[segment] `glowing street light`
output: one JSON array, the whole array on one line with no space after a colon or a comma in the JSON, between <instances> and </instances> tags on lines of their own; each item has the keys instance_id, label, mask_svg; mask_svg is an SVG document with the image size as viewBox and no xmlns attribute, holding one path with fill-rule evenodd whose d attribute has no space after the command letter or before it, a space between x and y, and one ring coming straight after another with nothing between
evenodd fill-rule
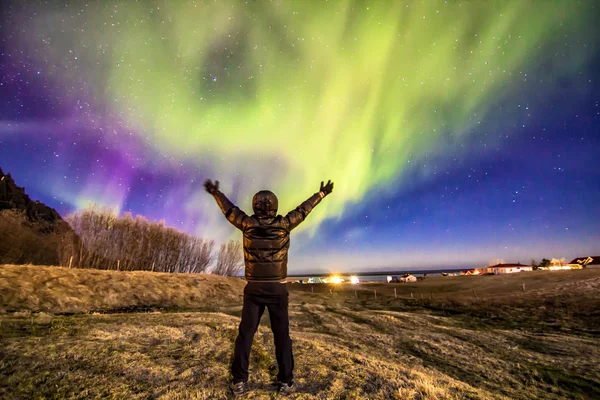
<instances>
[{"instance_id":1,"label":"glowing street light","mask_svg":"<svg viewBox=\"0 0 600 400\"><path fill-rule=\"evenodd\" d=\"M334 284L339 284L343 282L343 280L340 276L334 275L329 279L329 283L330 282Z\"/></svg>"},{"instance_id":2,"label":"glowing street light","mask_svg":"<svg viewBox=\"0 0 600 400\"><path fill-rule=\"evenodd\" d=\"M360 282L358 277L356 276L351 276L350 278L351 284L359 284Z\"/></svg>"}]
</instances>

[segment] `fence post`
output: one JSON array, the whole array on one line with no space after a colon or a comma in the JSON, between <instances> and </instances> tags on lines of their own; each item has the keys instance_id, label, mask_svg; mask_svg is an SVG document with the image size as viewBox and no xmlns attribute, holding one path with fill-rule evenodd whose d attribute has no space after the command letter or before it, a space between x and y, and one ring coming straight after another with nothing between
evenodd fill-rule
<instances>
[{"instance_id":1,"label":"fence post","mask_svg":"<svg viewBox=\"0 0 600 400\"><path fill-rule=\"evenodd\" d=\"M394 288L394 298L397 298L397 290L398 289Z\"/></svg>"},{"instance_id":2,"label":"fence post","mask_svg":"<svg viewBox=\"0 0 600 400\"><path fill-rule=\"evenodd\" d=\"M329 289L331 296L332 294L332 289L331 288Z\"/></svg>"},{"instance_id":3,"label":"fence post","mask_svg":"<svg viewBox=\"0 0 600 400\"><path fill-rule=\"evenodd\" d=\"M355 289L354 294L355 299L357 299L357 292Z\"/></svg>"},{"instance_id":4,"label":"fence post","mask_svg":"<svg viewBox=\"0 0 600 400\"><path fill-rule=\"evenodd\" d=\"M413 299L413 292L410 293L410 298Z\"/></svg>"},{"instance_id":5,"label":"fence post","mask_svg":"<svg viewBox=\"0 0 600 400\"><path fill-rule=\"evenodd\" d=\"M524 293L526 289L525 288L525 283L522 283L522 290Z\"/></svg>"},{"instance_id":6,"label":"fence post","mask_svg":"<svg viewBox=\"0 0 600 400\"><path fill-rule=\"evenodd\" d=\"M117 270L120 271L120 260L118 260L117 265Z\"/></svg>"},{"instance_id":7,"label":"fence post","mask_svg":"<svg viewBox=\"0 0 600 400\"><path fill-rule=\"evenodd\" d=\"M73 256L71 256L69 262L69 268L70 270L72 266Z\"/></svg>"},{"instance_id":8,"label":"fence post","mask_svg":"<svg viewBox=\"0 0 600 400\"><path fill-rule=\"evenodd\" d=\"M375 289L374 292L374 298L377 299L377 294Z\"/></svg>"},{"instance_id":9,"label":"fence post","mask_svg":"<svg viewBox=\"0 0 600 400\"><path fill-rule=\"evenodd\" d=\"M155 266L155 262L153 262L152 266L152 270L150 271L154 272Z\"/></svg>"},{"instance_id":10,"label":"fence post","mask_svg":"<svg viewBox=\"0 0 600 400\"><path fill-rule=\"evenodd\" d=\"M311 285L311 293L314 293L314 285Z\"/></svg>"},{"instance_id":11,"label":"fence post","mask_svg":"<svg viewBox=\"0 0 600 400\"><path fill-rule=\"evenodd\" d=\"M421 293L421 299L424 299L424 295L425 294Z\"/></svg>"}]
</instances>

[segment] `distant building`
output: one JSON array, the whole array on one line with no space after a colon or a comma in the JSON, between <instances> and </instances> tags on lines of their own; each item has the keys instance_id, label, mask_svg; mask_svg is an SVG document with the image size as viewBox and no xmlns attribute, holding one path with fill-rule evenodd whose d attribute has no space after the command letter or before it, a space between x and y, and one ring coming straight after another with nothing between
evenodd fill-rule
<instances>
[{"instance_id":1,"label":"distant building","mask_svg":"<svg viewBox=\"0 0 600 400\"><path fill-rule=\"evenodd\" d=\"M527 265L523 265L518 263L516 264L499 264L492 266L486 268L486 273L493 274L504 274L521 272L526 271L532 271L534 267Z\"/></svg>"},{"instance_id":2,"label":"distant building","mask_svg":"<svg viewBox=\"0 0 600 400\"><path fill-rule=\"evenodd\" d=\"M546 267L542 267L537 268L541 270L546 270L555 271L564 270L581 269L585 267L586 259L589 263L588 257L584 257L582 258L573 260L570 264L563 258L559 259L553 258ZM581 263L576 262L580 261Z\"/></svg>"},{"instance_id":3,"label":"distant building","mask_svg":"<svg viewBox=\"0 0 600 400\"><path fill-rule=\"evenodd\" d=\"M472 269L470 270L464 270L460 271L460 275L479 275L485 273L480 270L482 269Z\"/></svg>"},{"instance_id":4,"label":"distant building","mask_svg":"<svg viewBox=\"0 0 600 400\"><path fill-rule=\"evenodd\" d=\"M588 256L586 257L581 257L573 259L569 264L572 268L600 268L600 256Z\"/></svg>"},{"instance_id":5,"label":"distant building","mask_svg":"<svg viewBox=\"0 0 600 400\"><path fill-rule=\"evenodd\" d=\"M413 275L409 274L405 274L401 277L400 278L400 282L416 282L417 280L417 278Z\"/></svg>"},{"instance_id":6,"label":"distant building","mask_svg":"<svg viewBox=\"0 0 600 400\"><path fill-rule=\"evenodd\" d=\"M552 258L549 264L549 266L558 267L568 266L568 265L565 258L558 259L556 258Z\"/></svg>"},{"instance_id":7,"label":"distant building","mask_svg":"<svg viewBox=\"0 0 600 400\"><path fill-rule=\"evenodd\" d=\"M565 261L567 260L563 258L559 259L553 258L552 259L549 264L545 267L541 267L538 269L555 271L562 270L569 270L574 269ZM582 267L578 267L579 269Z\"/></svg>"}]
</instances>

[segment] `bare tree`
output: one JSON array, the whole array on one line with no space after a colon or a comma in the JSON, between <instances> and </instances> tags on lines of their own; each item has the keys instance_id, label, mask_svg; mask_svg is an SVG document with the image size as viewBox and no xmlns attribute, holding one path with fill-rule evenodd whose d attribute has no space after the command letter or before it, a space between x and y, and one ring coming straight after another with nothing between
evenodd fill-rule
<instances>
[{"instance_id":1,"label":"bare tree","mask_svg":"<svg viewBox=\"0 0 600 400\"><path fill-rule=\"evenodd\" d=\"M231 240L226 244L222 244L219 251L216 264L212 271L213 274L228 276L237 276L242 268L243 264L242 244L238 241Z\"/></svg>"},{"instance_id":2,"label":"bare tree","mask_svg":"<svg viewBox=\"0 0 600 400\"><path fill-rule=\"evenodd\" d=\"M180 272L193 273L204 273L208 267L212 262L214 258L213 252L214 248L214 241L208 241L200 238L188 236L188 240L185 242L180 254L181 258L180 263Z\"/></svg>"},{"instance_id":3,"label":"bare tree","mask_svg":"<svg viewBox=\"0 0 600 400\"><path fill-rule=\"evenodd\" d=\"M166 226L163 221L155 222L138 215L134 218L130 213L126 213L120 218L113 209L93 205L85 209L77 211L65 218L73 231L62 225L53 233L43 233L51 231L45 221L29 222L24 213L8 210L0 210L0 263L28 263L58 265L81 268L132 270L152 270L158 272L205 273L214 260L214 241L195 237ZM222 263L225 267L225 273L238 273L239 269L234 258L222 256Z\"/></svg>"},{"instance_id":4,"label":"bare tree","mask_svg":"<svg viewBox=\"0 0 600 400\"><path fill-rule=\"evenodd\" d=\"M113 210L96 206L92 206L68 216L67 220L73 229L81 239L71 251L71 254L61 255L61 259L69 259L73 256L73 265L82 268L133 270L151 270L159 272L171 272L204 273L213 260L214 242L188 235L173 228L166 227L163 221L157 222L150 221L139 215L134 218L129 212L119 218Z\"/></svg>"}]
</instances>

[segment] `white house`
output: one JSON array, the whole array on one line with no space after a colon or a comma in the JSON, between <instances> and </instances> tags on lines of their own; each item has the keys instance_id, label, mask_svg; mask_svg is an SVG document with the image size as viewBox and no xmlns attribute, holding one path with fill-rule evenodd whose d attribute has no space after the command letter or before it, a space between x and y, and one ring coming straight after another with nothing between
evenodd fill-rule
<instances>
[{"instance_id":1,"label":"white house","mask_svg":"<svg viewBox=\"0 0 600 400\"><path fill-rule=\"evenodd\" d=\"M492 266L486 268L486 273L498 274L517 273L517 272L532 271L534 267L518 263L516 264L499 264Z\"/></svg>"},{"instance_id":2,"label":"white house","mask_svg":"<svg viewBox=\"0 0 600 400\"><path fill-rule=\"evenodd\" d=\"M408 274L406 274L401 277L400 278L400 282L416 282L417 280L417 279L414 275Z\"/></svg>"}]
</instances>

